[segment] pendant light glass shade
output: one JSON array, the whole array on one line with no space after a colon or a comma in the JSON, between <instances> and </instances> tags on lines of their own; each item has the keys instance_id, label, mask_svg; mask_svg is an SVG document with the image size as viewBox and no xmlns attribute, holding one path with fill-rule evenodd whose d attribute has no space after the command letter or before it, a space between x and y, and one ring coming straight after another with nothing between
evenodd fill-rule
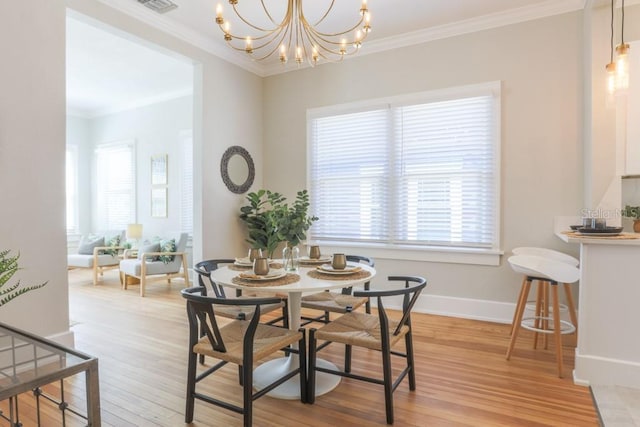
<instances>
[{"instance_id":1,"label":"pendant light glass shade","mask_svg":"<svg viewBox=\"0 0 640 427\"><path fill-rule=\"evenodd\" d=\"M615 67L616 81L616 91L621 94L626 93L629 87L629 44L623 43L616 47L617 58Z\"/></svg>"}]
</instances>

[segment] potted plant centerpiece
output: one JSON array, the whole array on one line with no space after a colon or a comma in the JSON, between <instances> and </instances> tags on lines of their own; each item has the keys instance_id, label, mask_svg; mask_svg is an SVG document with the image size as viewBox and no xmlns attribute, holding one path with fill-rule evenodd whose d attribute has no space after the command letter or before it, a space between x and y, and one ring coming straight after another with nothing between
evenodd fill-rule
<instances>
[{"instance_id":1,"label":"potted plant centerpiece","mask_svg":"<svg viewBox=\"0 0 640 427\"><path fill-rule=\"evenodd\" d=\"M284 203L285 199L281 194L262 189L258 191L249 193L246 197L249 203L248 205L241 207L240 219L247 225L248 233L248 238L245 240L250 244L252 249L259 249L271 259L280 241L277 232L279 219L278 215L281 210Z\"/></svg>"},{"instance_id":2,"label":"potted plant centerpiece","mask_svg":"<svg viewBox=\"0 0 640 427\"><path fill-rule=\"evenodd\" d=\"M286 271L297 271L298 266L299 252L298 246L300 242L306 239L306 233L314 221L318 221L318 217L308 215L309 203L309 196L307 190L302 190L297 193L296 199L292 206L282 205L279 210L278 232L277 233L280 240L286 242L286 246L283 250L283 266Z\"/></svg>"}]
</instances>

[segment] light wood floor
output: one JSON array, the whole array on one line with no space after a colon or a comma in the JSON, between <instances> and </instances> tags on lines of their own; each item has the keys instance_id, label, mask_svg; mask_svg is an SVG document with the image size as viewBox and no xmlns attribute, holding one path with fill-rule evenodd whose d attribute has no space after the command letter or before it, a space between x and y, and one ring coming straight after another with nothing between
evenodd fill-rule
<instances>
[{"instance_id":1,"label":"light wood floor","mask_svg":"<svg viewBox=\"0 0 640 427\"><path fill-rule=\"evenodd\" d=\"M565 336L565 379L556 376L555 351L551 342L548 350L532 350L530 332L523 331L511 361L504 360L509 334L509 325L420 314L413 315L417 379L417 391L409 392L406 381L394 392L395 426L598 426L597 417L588 388L573 385L571 378L574 340ZM102 416L104 426L183 426L187 346L187 325L184 304L178 293L183 282L177 280L172 286L161 283L149 285L146 298L139 298L137 285L125 291L120 289L116 272L105 272L105 280L95 287L91 283L90 272L76 270L70 272L70 314L77 349L99 357ZM317 398L314 406L264 397L254 402L254 425L259 426L362 426L385 425L383 390L378 386L345 378L335 390ZM196 401L194 426L241 426L240 415ZM208 391L224 396L233 395L239 404L240 398L236 366L224 367L224 375L209 377ZM354 349L354 371L380 371L377 352ZM342 351L338 346L319 353L340 365ZM71 388L77 401L82 402L81 387Z\"/></svg>"}]
</instances>

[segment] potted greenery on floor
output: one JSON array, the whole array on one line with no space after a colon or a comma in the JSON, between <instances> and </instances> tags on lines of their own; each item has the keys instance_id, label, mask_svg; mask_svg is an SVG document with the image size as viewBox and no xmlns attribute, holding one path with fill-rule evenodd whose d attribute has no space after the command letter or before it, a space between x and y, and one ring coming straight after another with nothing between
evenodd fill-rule
<instances>
[{"instance_id":1,"label":"potted greenery on floor","mask_svg":"<svg viewBox=\"0 0 640 427\"><path fill-rule=\"evenodd\" d=\"M9 256L10 250L0 251L0 306L6 304L12 300L25 293L34 290L44 287L48 283L46 282L39 285L32 286L20 287L20 281L11 285L5 286L8 282L20 268L18 264L19 254L15 256Z\"/></svg>"}]
</instances>

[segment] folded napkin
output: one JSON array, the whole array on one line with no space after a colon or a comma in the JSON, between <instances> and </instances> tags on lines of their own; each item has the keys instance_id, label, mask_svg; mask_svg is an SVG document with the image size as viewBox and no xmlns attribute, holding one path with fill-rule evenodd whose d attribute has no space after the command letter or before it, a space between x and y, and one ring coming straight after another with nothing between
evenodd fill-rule
<instances>
[{"instance_id":1,"label":"folded napkin","mask_svg":"<svg viewBox=\"0 0 640 427\"><path fill-rule=\"evenodd\" d=\"M271 269L268 274L264 275L257 275L252 271L240 273L239 277L243 279L257 280L262 279L275 278L283 276L284 270L280 269Z\"/></svg>"}]
</instances>

